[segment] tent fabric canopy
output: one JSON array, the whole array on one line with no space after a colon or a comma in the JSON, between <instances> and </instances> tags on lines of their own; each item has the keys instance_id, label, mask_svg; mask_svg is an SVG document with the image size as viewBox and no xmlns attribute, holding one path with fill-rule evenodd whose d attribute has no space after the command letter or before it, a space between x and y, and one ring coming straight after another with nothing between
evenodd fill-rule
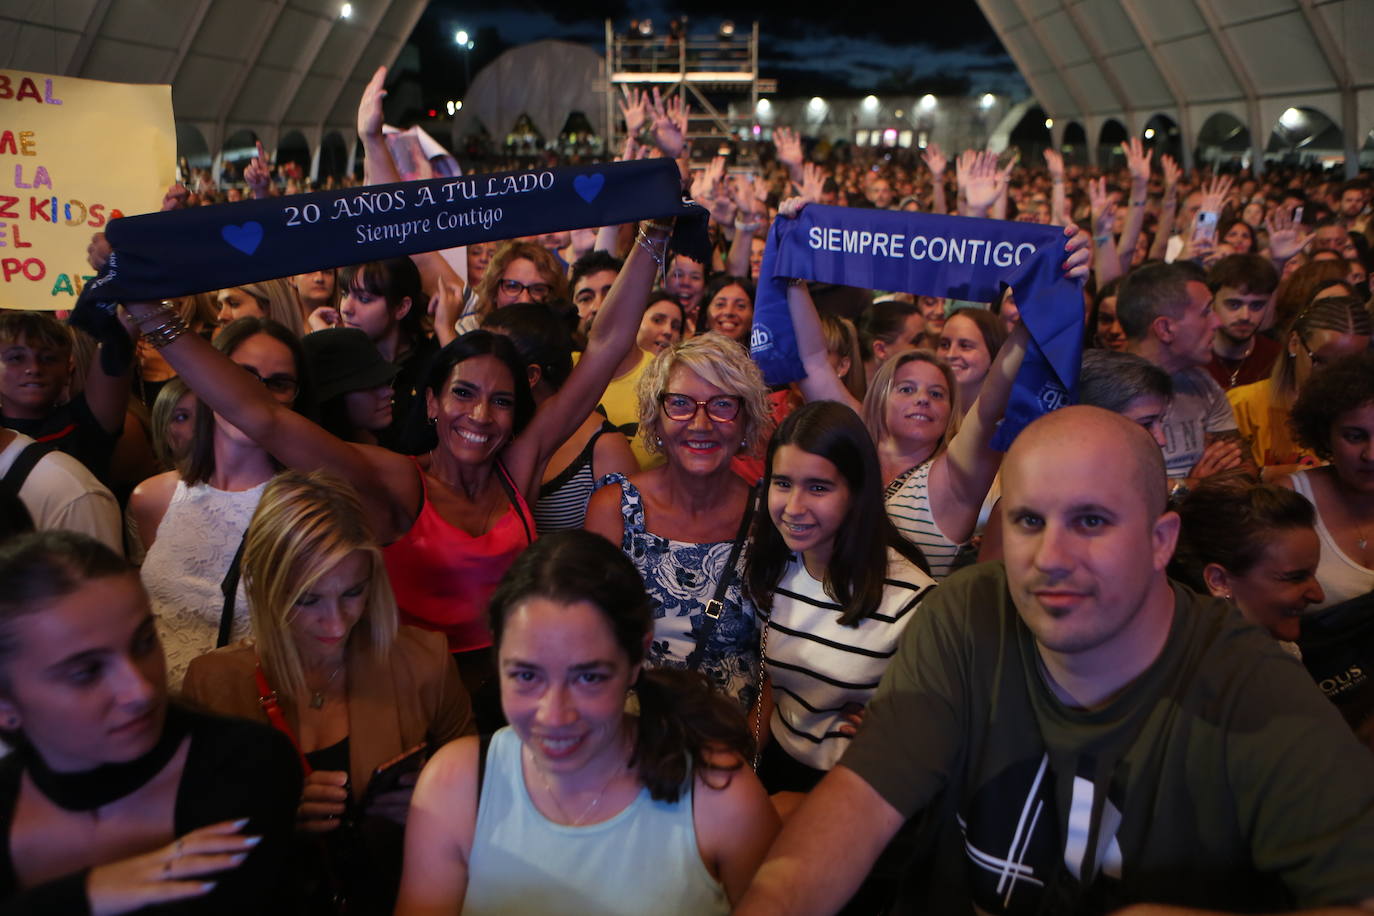
<instances>
[{"instance_id":1,"label":"tent fabric canopy","mask_svg":"<svg viewBox=\"0 0 1374 916\"><path fill-rule=\"evenodd\" d=\"M1093 139L1108 120L1117 120L1138 137L1152 117L1162 114L1176 121L1186 139L1185 156L1210 116L1226 113L1248 127L1254 159L1262 160L1265 144L1282 114L1290 107L1316 109L1343 130L1347 169L1352 169L1366 134L1374 127L1374 53L1367 38L1374 33L1374 4L1367 0L977 0L981 8L1048 115L1054 119L1056 141L1070 121L1079 121Z\"/></svg>"},{"instance_id":2,"label":"tent fabric canopy","mask_svg":"<svg viewBox=\"0 0 1374 916\"><path fill-rule=\"evenodd\" d=\"M522 115L527 116L540 134L547 139L556 138L572 112L581 111L594 126L605 123L605 96L595 88L605 80L603 58L586 46L557 40L544 40L510 49L482 69L474 79L460 112L455 116L452 129L453 146L457 148L461 138L475 131L477 120L495 137L502 138L511 132Z\"/></svg>"}]
</instances>

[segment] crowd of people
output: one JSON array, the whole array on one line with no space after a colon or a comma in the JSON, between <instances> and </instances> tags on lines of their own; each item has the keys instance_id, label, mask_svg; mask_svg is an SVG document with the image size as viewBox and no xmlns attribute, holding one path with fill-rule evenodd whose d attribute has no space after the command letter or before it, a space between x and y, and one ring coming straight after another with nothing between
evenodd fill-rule
<instances>
[{"instance_id":1,"label":"crowd of people","mask_svg":"<svg viewBox=\"0 0 1374 916\"><path fill-rule=\"evenodd\" d=\"M1188 172L1132 139L1122 171L1005 160L985 151L829 158L780 126L752 171L691 160L681 100L627 92L625 159L676 159L686 193L710 212L711 254L704 263L670 247L670 219L502 240L120 307L136 353L122 368L103 343L43 312L0 313L0 732L12 751L0 761L0 911L19 913L544 913L1233 912L1374 910L1374 547L1374 356L1371 352L1371 185L1314 172ZM769 227L827 204L1063 226L1062 274L1082 286L1083 338L1078 401L1029 424L1005 453L992 445L1033 342L1011 287L994 303L791 281L785 296L804 376L770 388L749 349ZM368 184L398 179L381 133L382 71L358 106ZM218 204L217 193L173 188L166 207ZM262 158L245 173L253 195L277 194ZM1340 670L1323 669L1331 642L1362 655Z\"/></svg>"}]
</instances>

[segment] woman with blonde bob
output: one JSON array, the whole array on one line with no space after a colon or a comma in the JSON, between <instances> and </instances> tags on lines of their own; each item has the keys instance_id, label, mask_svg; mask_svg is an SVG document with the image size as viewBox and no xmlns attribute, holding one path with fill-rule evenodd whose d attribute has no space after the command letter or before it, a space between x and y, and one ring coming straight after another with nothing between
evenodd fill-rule
<instances>
[{"instance_id":1,"label":"woman with blonde bob","mask_svg":"<svg viewBox=\"0 0 1374 916\"><path fill-rule=\"evenodd\" d=\"M354 489L327 472L287 472L278 475L267 487L246 535L242 569L250 608L252 639L216 650L191 662L183 689L187 699L217 713L266 721L293 740L307 777L296 817L301 831L323 835L334 877L321 892L389 909L399 866L401 835L423 750L401 765L408 771L381 791L368 791L374 772L423 744L432 749L473 729L470 703L440 635L400 625L382 554Z\"/></svg>"},{"instance_id":2,"label":"woman with blonde bob","mask_svg":"<svg viewBox=\"0 0 1374 916\"><path fill-rule=\"evenodd\" d=\"M752 491L730 468L736 454L758 455L772 431L765 386L759 369L740 345L713 331L684 341L658 355L642 374L639 387L640 433L650 453L663 455L665 464L631 476L607 475L587 506L586 528L617 544L634 561L654 602L654 637L645 659L649 667L697 667L719 688L749 709L758 697L758 627L752 602L741 588L747 547L731 550L742 538ZM722 575L727 577L720 616L707 625L707 603L716 598Z\"/></svg>"}]
</instances>

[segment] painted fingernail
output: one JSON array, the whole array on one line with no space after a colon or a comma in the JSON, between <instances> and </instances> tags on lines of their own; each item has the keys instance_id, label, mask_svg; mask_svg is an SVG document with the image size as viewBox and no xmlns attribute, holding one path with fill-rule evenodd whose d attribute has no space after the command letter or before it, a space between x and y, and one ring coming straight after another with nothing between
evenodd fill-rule
<instances>
[{"instance_id":1,"label":"painted fingernail","mask_svg":"<svg viewBox=\"0 0 1374 916\"><path fill-rule=\"evenodd\" d=\"M207 893L213 890L216 886L217 882L213 881L207 881L200 884L201 893Z\"/></svg>"},{"instance_id":2,"label":"painted fingernail","mask_svg":"<svg viewBox=\"0 0 1374 916\"><path fill-rule=\"evenodd\" d=\"M233 826L235 830L239 830L244 828L249 822L249 818L243 818L233 822Z\"/></svg>"},{"instance_id":3,"label":"painted fingernail","mask_svg":"<svg viewBox=\"0 0 1374 916\"><path fill-rule=\"evenodd\" d=\"M250 836L244 838L244 843L251 848L251 847L255 847L262 841L262 836Z\"/></svg>"},{"instance_id":4,"label":"painted fingernail","mask_svg":"<svg viewBox=\"0 0 1374 916\"><path fill-rule=\"evenodd\" d=\"M236 866L246 860L247 854L245 853L238 853L230 856L230 861L231 865Z\"/></svg>"}]
</instances>

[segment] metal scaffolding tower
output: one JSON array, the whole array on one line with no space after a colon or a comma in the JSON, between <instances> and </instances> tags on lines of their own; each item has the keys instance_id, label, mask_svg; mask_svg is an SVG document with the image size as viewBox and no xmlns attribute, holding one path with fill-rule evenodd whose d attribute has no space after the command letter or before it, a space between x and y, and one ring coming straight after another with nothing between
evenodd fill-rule
<instances>
[{"instance_id":1,"label":"metal scaffolding tower","mask_svg":"<svg viewBox=\"0 0 1374 916\"><path fill-rule=\"evenodd\" d=\"M698 155L713 155L722 142L738 137L741 130L750 127L760 94L777 91L775 81L759 79L759 29L756 21L747 34L671 35L617 34L610 19L605 20L606 49L606 133L608 151L619 151L624 140L624 126L619 107L623 99L622 86L648 90L657 86L665 98L679 93L691 108L687 136ZM731 95L748 95L747 116L731 116L724 101Z\"/></svg>"}]
</instances>

